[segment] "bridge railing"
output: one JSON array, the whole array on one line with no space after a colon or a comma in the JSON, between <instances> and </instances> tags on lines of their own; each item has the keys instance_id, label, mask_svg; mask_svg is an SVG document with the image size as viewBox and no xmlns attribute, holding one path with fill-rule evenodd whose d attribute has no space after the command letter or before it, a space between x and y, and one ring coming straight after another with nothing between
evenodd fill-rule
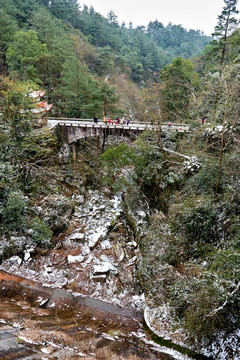
<instances>
[{"instance_id":1,"label":"bridge railing","mask_svg":"<svg viewBox=\"0 0 240 360\"><path fill-rule=\"evenodd\" d=\"M90 122L94 123L94 120L92 119L74 118L69 118L51 117L47 117L47 120L63 121L76 122ZM169 123L159 123L146 121L130 120L130 124L140 124L145 125L162 126L169 126ZM176 126L189 127L189 124L177 123L172 123L171 126ZM98 119L99 122L104 122L102 118ZM105 124L108 124L108 121L105 121ZM112 120L115 122L116 120L117 119ZM114 125L117 125L117 124L114 123ZM122 125L123 124L118 124L118 125ZM126 126L126 123L125 124Z\"/></svg>"}]
</instances>

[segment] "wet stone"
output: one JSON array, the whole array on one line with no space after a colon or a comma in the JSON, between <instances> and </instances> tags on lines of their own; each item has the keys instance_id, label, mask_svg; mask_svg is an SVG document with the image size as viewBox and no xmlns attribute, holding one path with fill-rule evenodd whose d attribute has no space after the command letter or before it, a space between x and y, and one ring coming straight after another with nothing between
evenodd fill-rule
<instances>
[{"instance_id":1,"label":"wet stone","mask_svg":"<svg viewBox=\"0 0 240 360\"><path fill-rule=\"evenodd\" d=\"M38 356L37 352L30 348L24 344L19 343L17 340L18 336L18 332L14 329L7 325L1 325L0 323L0 359L4 360L13 359L39 359L41 358L40 353Z\"/></svg>"}]
</instances>

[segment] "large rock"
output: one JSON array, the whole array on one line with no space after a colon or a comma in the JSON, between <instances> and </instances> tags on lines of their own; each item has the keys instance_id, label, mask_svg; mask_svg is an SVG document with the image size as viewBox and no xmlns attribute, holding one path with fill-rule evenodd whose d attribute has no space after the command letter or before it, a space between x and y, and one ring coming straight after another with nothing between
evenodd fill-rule
<instances>
[{"instance_id":1,"label":"large rock","mask_svg":"<svg viewBox=\"0 0 240 360\"><path fill-rule=\"evenodd\" d=\"M109 263L105 263L100 265L95 265L93 269L93 274L96 275L105 274L109 272L110 270L110 268Z\"/></svg>"},{"instance_id":2,"label":"large rock","mask_svg":"<svg viewBox=\"0 0 240 360\"><path fill-rule=\"evenodd\" d=\"M132 271L129 270L123 267L122 267L119 273L119 278L121 282L124 286L130 286L132 285L134 280L133 277Z\"/></svg>"},{"instance_id":3,"label":"large rock","mask_svg":"<svg viewBox=\"0 0 240 360\"><path fill-rule=\"evenodd\" d=\"M95 275L106 274L110 272L108 271L111 271L116 274L118 271L116 267L110 262L109 261L105 261L97 265L94 265L93 270L93 274ZM105 259L107 257L104 255L101 257Z\"/></svg>"},{"instance_id":4,"label":"large rock","mask_svg":"<svg viewBox=\"0 0 240 360\"><path fill-rule=\"evenodd\" d=\"M2 260L10 257L16 255L23 255L25 248L30 241L27 237L23 236L11 236L10 239L5 238L5 237L0 239L0 260Z\"/></svg>"}]
</instances>

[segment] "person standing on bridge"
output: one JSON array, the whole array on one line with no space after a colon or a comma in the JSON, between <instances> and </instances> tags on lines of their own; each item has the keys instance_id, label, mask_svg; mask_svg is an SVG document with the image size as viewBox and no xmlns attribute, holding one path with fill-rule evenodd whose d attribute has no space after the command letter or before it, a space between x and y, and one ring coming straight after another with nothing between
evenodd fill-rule
<instances>
[{"instance_id":1,"label":"person standing on bridge","mask_svg":"<svg viewBox=\"0 0 240 360\"><path fill-rule=\"evenodd\" d=\"M98 119L96 115L94 117L94 123L98 123Z\"/></svg>"},{"instance_id":2,"label":"person standing on bridge","mask_svg":"<svg viewBox=\"0 0 240 360\"><path fill-rule=\"evenodd\" d=\"M169 126L170 128L172 124L170 120L168 124Z\"/></svg>"},{"instance_id":3,"label":"person standing on bridge","mask_svg":"<svg viewBox=\"0 0 240 360\"><path fill-rule=\"evenodd\" d=\"M131 119L127 118L126 124L129 125L130 121L130 120Z\"/></svg>"}]
</instances>

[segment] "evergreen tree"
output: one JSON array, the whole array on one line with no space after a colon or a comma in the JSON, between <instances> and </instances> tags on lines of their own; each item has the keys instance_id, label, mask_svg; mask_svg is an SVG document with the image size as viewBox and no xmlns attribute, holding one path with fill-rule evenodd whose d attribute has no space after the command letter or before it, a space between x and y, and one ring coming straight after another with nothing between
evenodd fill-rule
<instances>
[{"instance_id":1,"label":"evergreen tree","mask_svg":"<svg viewBox=\"0 0 240 360\"><path fill-rule=\"evenodd\" d=\"M5 61L5 57L8 44L13 40L14 33L17 31L17 25L15 19L6 13L4 9L0 9L0 25L1 23L0 30L0 74L6 71L5 66L6 66Z\"/></svg>"},{"instance_id":2,"label":"evergreen tree","mask_svg":"<svg viewBox=\"0 0 240 360\"><path fill-rule=\"evenodd\" d=\"M195 98L195 92L199 85L199 75L195 72L194 67L190 60L186 60L179 57L161 71L160 75L160 79L163 83L163 86L161 90L161 95L167 121L172 119L180 121L184 119L186 121L190 115L189 110L190 103L192 98Z\"/></svg>"},{"instance_id":3,"label":"evergreen tree","mask_svg":"<svg viewBox=\"0 0 240 360\"><path fill-rule=\"evenodd\" d=\"M12 81L7 78L0 78L0 97L3 102L3 116L0 120L0 165L4 163L14 175L17 180L23 179L28 171L29 167L26 155L28 151L27 149L30 145L26 138L30 136L35 122L33 110L36 106L36 100L30 95L34 88L28 84L16 81ZM6 199L8 192L3 196ZM17 189L13 186L12 190Z\"/></svg>"},{"instance_id":4,"label":"evergreen tree","mask_svg":"<svg viewBox=\"0 0 240 360\"><path fill-rule=\"evenodd\" d=\"M6 13L11 16L14 17L17 22L19 27L25 30L28 28L30 19L33 13L38 10L39 6L38 2L35 0L0 0L0 8L5 9Z\"/></svg>"},{"instance_id":5,"label":"evergreen tree","mask_svg":"<svg viewBox=\"0 0 240 360\"><path fill-rule=\"evenodd\" d=\"M37 33L39 40L47 45L48 53L41 58L41 62L38 62L37 67L39 75L44 85L47 90L47 94L50 102L55 102L53 91L59 83L61 76L63 65L68 57L73 56L74 52L74 47L73 42L66 30L63 26L61 20L58 19L50 14L43 6L40 10L33 14L31 21L31 26L33 30Z\"/></svg>"},{"instance_id":6,"label":"evergreen tree","mask_svg":"<svg viewBox=\"0 0 240 360\"><path fill-rule=\"evenodd\" d=\"M221 15L218 16L218 22L212 35L217 38L219 39L218 46L220 49L221 54L220 61L220 75L222 72L222 70L226 53L227 41L228 36L235 30L236 30L237 24L240 22L233 16L237 14L238 14L238 9L237 11L236 6L238 2L238 0L224 0L225 5L223 8Z\"/></svg>"},{"instance_id":7,"label":"evergreen tree","mask_svg":"<svg viewBox=\"0 0 240 360\"><path fill-rule=\"evenodd\" d=\"M110 10L108 14L107 15L108 22L111 24L118 25L117 17L113 10Z\"/></svg>"},{"instance_id":8,"label":"evergreen tree","mask_svg":"<svg viewBox=\"0 0 240 360\"><path fill-rule=\"evenodd\" d=\"M78 21L79 11L79 5L77 0L52 0L50 3L49 9L52 14L58 18L66 20L70 22L73 26L77 25Z\"/></svg>"},{"instance_id":9,"label":"evergreen tree","mask_svg":"<svg viewBox=\"0 0 240 360\"><path fill-rule=\"evenodd\" d=\"M117 109L116 107L116 103L117 103L119 97L116 94L116 89L107 85L106 82L104 82L100 84L100 89L101 109L101 113L104 115L112 114L113 115L117 113L117 112L121 112L121 109Z\"/></svg>"},{"instance_id":10,"label":"evergreen tree","mask_svg":"<svg viewBox=\"0 0 240 360\"><path fill-rule=\"evenodd\" d=\"M20 31L15 34L13 42L10 45L8 49L6 54L7 62L9 69L17 71L21 74L22 78L28 80L32 80L36 82L40 82L39 74L37 73L36 64L40 61L41 57L47 54L47 49L46 45L41 43L38 39L37 34L31 30L27 32Z\"/></svg>"},{"instance_id":11,"label":"evergreen tree","mask_svg":"<svg viewBox=\"0 0 240 360\"><path fill-rule=\"evenodd\" d=\"M72 57L66 61L63 67L61 84L55 89L54 94L56 101L56 105L60 110L60 114L65 116L82 118L85 117L91 117L97 114L101 114L101 110L100 91L98 82L94 80L88 71L86 66L84 66L76 57Z\"/></svg>"}]
</instances>

